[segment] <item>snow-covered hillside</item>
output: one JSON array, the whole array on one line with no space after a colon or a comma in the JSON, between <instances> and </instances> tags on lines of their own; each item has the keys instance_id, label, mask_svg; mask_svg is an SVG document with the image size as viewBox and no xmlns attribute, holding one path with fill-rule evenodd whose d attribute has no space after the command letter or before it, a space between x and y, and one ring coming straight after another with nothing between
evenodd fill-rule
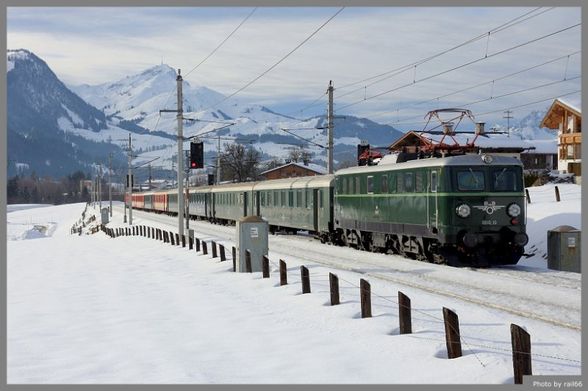
<instances>
[{"instance_id":1,"label":"snow-covered hillside","mask_svg":"<svg viewBox=\"0 0 588 391\"><path fill-rule=\"evenodd\" d=\"M270 245L271 279L262 279L260 273L233 273L230 258L227 263L180 247L141 237L110 238L101 232L88 236L86 227L81 236L70 234L71 225L80 218L84 204L27 208L8 206L7 383L146 383L353 384L513 384L512 354L509 329L511 322L523 326L531 334L533 374L552 376L581 374L581 331L522 316L415 286L442 276L460 285L464 278L480 290L492 278L494 288L513 289L510 303L542 290L559 293L547 299L564 298L551 314L553 319L570 312L570 305L580 302L580 274L547 270L541 257L516 267L481 270L458 269L324 245L316 241L305 245L310 256L337 258L350 251L357 264L352 268L337 268L336 263L311 262L302 253L286 255L288 241L297 240L289 236L272 238L284 244L278 248ZM532 188L528 219L531 244L539 248L547 230L563 224L579 225L580 208L579 185L561 185L562 202L555 203L552 186ZM451 308L460 316L463 358L447 360L441 307ZM399 290L411 297L413 334L399 335L396 297ZM235 242L217 234L235 229L194 222L197 237L230 246ZM359 278L368 278L372 288L373 318L360 318ZM174 230L175 219L137 212L133 222ZM339 275L342 305L330 307L328 272ZM312 293L301 295L299 266L303 264L310 268ZM288 285L279 287L277 261L283 257L288 265ZM390 266L361 265L361 255L386 258ZM117 202L110 227L123 227L122 209ZM373 277L385 271L397 277L398 281ZM313 251L325 247L324 256ZM489 286L486 296L495 294ZM91 206L88 214L97 213Z\"/></svg>"}]
</instances>

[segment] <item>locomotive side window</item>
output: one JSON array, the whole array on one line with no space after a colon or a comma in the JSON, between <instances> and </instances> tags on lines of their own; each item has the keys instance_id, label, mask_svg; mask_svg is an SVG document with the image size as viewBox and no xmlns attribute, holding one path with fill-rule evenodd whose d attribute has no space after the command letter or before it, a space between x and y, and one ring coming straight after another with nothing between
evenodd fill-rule
<instances>
[{"instance_id":1,"label":"locomotive side window","mask_svg":"<svg viewBox=\"0 0 588 391\"><path fill-rule=\"evenodd\" d=\"M484 172L480 170L474 170L470 169L457 172L457 178L458 190L463 191L481 191L485 189Z\"/></svg>"},{"instance_id":2,"label":"locomotive side window","mask_svg":"<svg viewBox=\"0 0 588 391\"><path fill-rule=\"evenodd\" d=\"M373 194L374 188L374 177L372 176L368 176L367 179L367 193L369 194Z\"/></svg>"},{"instance_id":3,"label":"locomotive side window","mask_svg":"<svg viewBox=\"0 0 588 391\"><path fill-rule=\"evenodd\" d=\"M432 171L431 174L431 192L437 192L438 180L437 171Z\"/></svg>"},{"instance_id":4,"label":"locomotive side window","mask_svg":"<svg viewBox=\"0 0 588 391\"><path fill-rule=\"evenodd\" d=\"M355 192L356 194L360 194L361 193L360 188L360 177L355 177Z\"/></svg>"},{"instance_id":5,"label":"locomotive side window","mask_svg":"<svg viewBox=\"0 0 588 391\"><path fill-rule=\"evenodd\" d=\"M403 173L399 173L397 176L397 192L400 193L404 192L405 190L404 181L404 177Z\"/></svg>"},{"instance_id":6,"label":"locomotive side window","mask_svg":"<svg viewBox=\"0 0 588 391\"><path fill-rule=\"evenodd\" d=\"M415 182L415 191L418 192L422 192L423 190L423 181L422 172L416 172L415 177L416 181Z\"/></svg>"},{"instance_id":7,"label":"locomotive side window","mask_svg":"<svg viewBox=\"0 0 588 391\"><path fill-rule=\"evenodd\" d=\"M388 184L389 192L391 193L395 193L397 184L396 181L396 175L395 173L391 173L389 177L389 186Z\"/></svg>"},{"instance_id":8,"label":"locomotive side window","mask_svg":"<svg viewBox=\"0 0 588 391\"><path fill-rule=\"evenodd\" d=\"M383 175L381 178L381 193L388 193L388 177L387 175Z\"/></svg>"},{"instance_id":9,"label":"locomotive side window","mask_svg":"<svg viewBox=\"0 0 588 391\"><path fill-rule=\"evenodd\" d=\"M404 176L404 184L405 190L406 192L410 192L414 191L414 174L411 172L407 172Z\"/></svg>"}]
</instances>

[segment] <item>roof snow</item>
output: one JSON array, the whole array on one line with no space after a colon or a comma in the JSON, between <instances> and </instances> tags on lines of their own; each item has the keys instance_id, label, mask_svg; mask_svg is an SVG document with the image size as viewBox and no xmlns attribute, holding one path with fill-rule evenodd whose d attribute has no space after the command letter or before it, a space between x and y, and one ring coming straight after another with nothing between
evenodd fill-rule
<instances>
[{"instance_id":1,"label":"roof snow","mask_svg":"<svg viewBox=\"0 0 588 391\"><path fill-rule=\"evenodd\" d=\"M575 110L580 113L581 113L581 103L580 99L572 99L568 98L564 100L565 99L558 98L559 101L564 104Z\"/></svg>"}]
</instances>

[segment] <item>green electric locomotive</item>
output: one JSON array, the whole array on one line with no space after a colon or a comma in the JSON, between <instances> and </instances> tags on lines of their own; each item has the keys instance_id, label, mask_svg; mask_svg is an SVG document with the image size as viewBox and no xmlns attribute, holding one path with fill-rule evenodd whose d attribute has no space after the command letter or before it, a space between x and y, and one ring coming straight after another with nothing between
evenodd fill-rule
<instances>
[{"instance_id":1,"label":"green electric locomotive","mask_svg":"<svg viewBox=\"0 0 588 391\"><path fill-rule=\"evenodd\" d=\"M333 242L371 251L391 252L415 259L453 265L487 266L501 264L516 264L523 254L528 240L525 230L525 205L522 166L521 162L514 157L471 154L438 158L417 159L402 163L387 164L383 162L376 166L351 168L338 171L336 175L334 198L334 228L329 239Z\"/></svg>"}]
</instances>

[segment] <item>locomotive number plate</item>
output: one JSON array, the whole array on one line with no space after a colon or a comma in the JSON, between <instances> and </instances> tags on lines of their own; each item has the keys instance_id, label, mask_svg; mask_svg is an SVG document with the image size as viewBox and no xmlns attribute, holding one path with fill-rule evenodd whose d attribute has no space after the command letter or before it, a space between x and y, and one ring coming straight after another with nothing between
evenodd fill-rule
<instances>
[{"instance_id":1,"label":"locomotive number plate","mask_svg":"<svg viewBox=\"0 0 588 391\"><path fill-rule=\"evenodd\" d=\"M497 220L482 220L482 225L498 225Z\"/></svg>"}]
</instances>

